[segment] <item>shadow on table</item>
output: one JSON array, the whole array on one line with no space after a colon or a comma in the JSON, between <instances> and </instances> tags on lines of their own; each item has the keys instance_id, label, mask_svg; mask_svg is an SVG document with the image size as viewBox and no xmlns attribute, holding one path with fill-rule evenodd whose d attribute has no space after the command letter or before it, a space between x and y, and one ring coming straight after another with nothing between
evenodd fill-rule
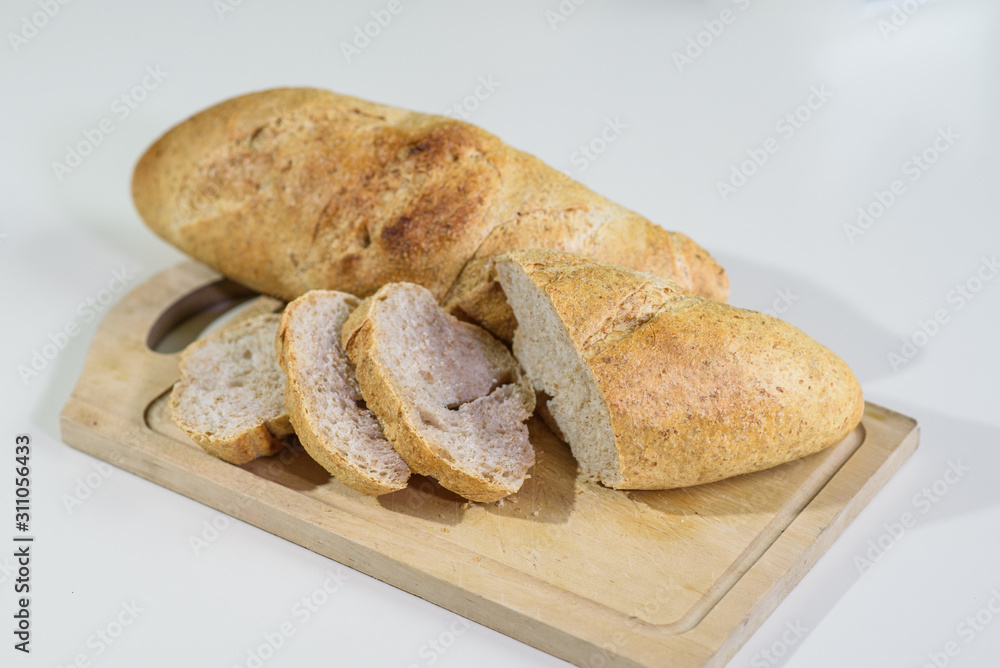
<instances>
[{"instance_id":1,"label":"shadow on table","mask_svg":"<svg viewBox=\"0 0 1000 668\"><path fill-rule=\"evenodd\" d=\"M807 278L758 263L743 257L720 255L716 257L729 274L731 285L730 304L743 308L765 311L791 323L831 349L848 362L863 385L893 373L886 354L899 346L899 337L866 317L850 303Z\"/></svg>"},{"instance_id":2,"label":"shadow on table","mask_svg":"<svg viewBox=\"0 0 1000 668\"><path fill-rule=\"evenodd\" d=\"M890 402L889 408L918 419L921 430L921 440L917 451L804 578L757 632L735 656L729 665L742 666L764 661L762 653L779 644L790 625L802 624L814 631L847 594L865 578L878 578L880 573L922 559L920 532L949 521L990 514L993 518L1000 509L1000 485L996 485L996 473L1000 468L1000 428L955 417L899 402ZM972 546L956 543L943 546L949 560L908 569L910 581L898 583L899 606L924 606L926 577L945 577L949 570L957 568L976 568L975 563L987 563L985 559L970 560ZM782 664L802 645L797 642L782 648ZM897 526L906 512L913 516L914 522L900 534ZM991 584L995 583L995 572L983 568L982 581ZM984 524L983 531L995 531L995 524L991 527ZM876 552L872 546L881 544Z\"/></svg>"}]
</instances>

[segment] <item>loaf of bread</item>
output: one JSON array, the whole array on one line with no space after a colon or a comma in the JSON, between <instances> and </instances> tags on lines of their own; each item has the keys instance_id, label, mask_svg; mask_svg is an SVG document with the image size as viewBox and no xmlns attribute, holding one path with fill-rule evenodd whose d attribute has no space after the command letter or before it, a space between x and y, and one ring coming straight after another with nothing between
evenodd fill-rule
<instances>
[{"instance_id":1,"label":"loaf of bread","mask_svg":"<svg viewBox=\"0 0 1000 668\"><path fill-rule=\"evenodd\" d=\"M285 88L245 95L211 107L173 128L148 149L135 168L131 192L140 215L157 234L188 254L252 288L290 301L310 289L334 289L365 297L389 282L407 281L423 285L453 313L509 340L515 323L501 291L489 277L490 257L503 251L539 247L569 250L676 280L684 289L723 302L728 296L728 277L707 252L683 234L668 232L639 215L604 198L532 156L512 148L480 128L458 120L404 110L315 89Z\"/></svg>"},{"instance_id":2,"label":"loaf of bread","mask_svg":"<svg viewBox=\"0 0 1000 668\"><path fill-rule=\"evenodd\" d=\"M445 313L428 290L416 284L396 283L384 286L360 305L343 326L343 345L356 366L358 382L367 404L380 420L387 438L414 472L435 477L442 486L472 501L493 502L518 490L535 460L525 423L534 408L535 396L532 386L505 346L482 329Z\"/></svg>"},{"instance_id":3,"label":"loaf of bread","mask_svg":"<svg viewBox=\"0 0 1000 668\"><path fill-rule=\"evenodd\" d=\"M380 495L405 488L411 470L385 438L375 416L366 407L356 381L354 367L341 346L341 330L348 317L358 305L359 299L340 291L309 291L286 306L273 344L280 364L286 376L285 402L293 428L307 453L342 483L366 495Z\"/></svg>"},{"instance_id":4,"label":"loaf of bread","mask_svg":"<svg viewBox=\"0 0 1000 668\"><path fill-rule=\"evenodd\" d=\"M767 468L813 453L841 440L855 428L864 412L861 386L847 365L835 354L794 327L775 318L695 296L672 281L573 254L546 250L512 251L496 260L496 273L518 322L512 350L537 390L550 396L547 408L580 465L584 477L617 489L664 489L695 485Z\"/></svg>"},{"instance_id":5,"label":"loaf of bread","mask_svg":"<svg viewBox=\"0 0 1000 668\"><path fill-rule=\"evenodd\" d=\"M285 407L284 392L285 379L274 354L274 339L281 317L275 314L266 314L251 318L236 326L216 331L189 345L181 355L179 367L181 377L172 390L168 405L175 422L208 453L233 464L243 464L255 458L275 454L286 446L282 439L293 432Z\"/></svg>"}]
</instances>

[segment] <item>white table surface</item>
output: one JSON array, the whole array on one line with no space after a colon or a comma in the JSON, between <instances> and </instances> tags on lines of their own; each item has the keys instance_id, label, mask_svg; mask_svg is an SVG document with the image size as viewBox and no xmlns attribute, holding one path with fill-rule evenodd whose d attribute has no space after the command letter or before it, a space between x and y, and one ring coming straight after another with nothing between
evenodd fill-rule
<instances>
[{"instance_id":1,"label":"white table surface","mask_svg":"<svg viewBox=\"0 0 1000 668\"><path fill-rule=\"evenodd\" d=\"M12 650L13 581L11 556L0 557L1 665L63 666L79 655L99 666L248 666L248 651L289 620L296 631L263 666L558 666L566 663L476 624L442 653L430 648L460 617L357 572L306 621L292 607L321 585L335 562L235 520L197 555L189 543L218 512L118 469L111 472L81 505L66 504L98 462L61 442L57 414L73 389L97 322L82 305L99 296L123 268L131 287L183 258L142 226L127 188L135 160L158 135L188 115L233 95L280 85L312 85L417 110L442 112L475 93L480 77L494 82L469 119L668 228L683 230L716 255L731 274L733 304L762 310L778 304L784 317L845 357L861 379L868 399L920 419L921 448L730 663L734 666L924 666L995 666L1000 651L1000 572L1000 280L975 282L984 260L1000 256L1000 33L996 0L902 3L893 26L893 6L848 0L809 2L562 1L567 20L555 22L560 2L440 2L400 0L390 23L348 63L340 44L390 3L221 1L153 3L83 0L61 4L35 33L25 26L46 2L11 0L0 9L0 135L0 279L4 285L0 497L6 500L0 542L13 545L13 438L24 432L33 438L32 654ZM60 181L53 165L105 117L112 121L99 146ZM773 152L747 183L723 199L717 183L770 138ZM23 380L18 369L70 322L80 330L38 375ZM898 179L899 196L852 244L845 228ZM947 320L904 365L890 361L939 310ZM587 167L575 151L600 135L608 120L624 128ZM110 645L96 635L134 603L142 610ZM149 66L161 73L133 110L116 101L142 83ZM824 92L799 128L781 120L809 100L812 87ZM676 59L705 27L703 51L686 64ZM858 560L880 539L891 548L864 569ZM887 533L907 512L916 523L896 539ZM935 163L914 173L912 157L927 149ZM953 291L960 283L979 290L970 301ZM919 496L937 482L944 495ZM945 476L952 463L969 471Z\"/></svg>"}]
</instances>

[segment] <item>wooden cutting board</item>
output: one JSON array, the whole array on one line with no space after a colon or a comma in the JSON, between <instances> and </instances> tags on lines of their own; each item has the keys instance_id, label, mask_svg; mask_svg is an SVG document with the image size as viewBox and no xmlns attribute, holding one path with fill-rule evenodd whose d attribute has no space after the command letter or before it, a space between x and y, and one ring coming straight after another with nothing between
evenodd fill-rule
<instances>
[{"instance_id":1,"label":"wooden cutting board","mask_svg":"<svg viewBox=\"0 0 1000 668\"><path fill-rule=\"evenodd\" d=\"M376 498L365 497L340 484L296 446L277 456L237 467L208 456L171 422L165 400L178 376L178 354L155 352L183 322L212 319L245 291L204 266L191 261L162 272L132 291L105 317L96 334L80 379L61 416L62 438L74 447L580 666L723 666L917 447L918 429L915 420L868 403L861 426L842 442L815 455L770 470L698 487L667 491L620 492L580 481L569 449L534 418L529 425L537 462L522 490L499 504L468 503L427 478L415 476L406 490ZM256 296L232 323L256 313L281 310L282 301Z\"/></svg>"}]
</instances>

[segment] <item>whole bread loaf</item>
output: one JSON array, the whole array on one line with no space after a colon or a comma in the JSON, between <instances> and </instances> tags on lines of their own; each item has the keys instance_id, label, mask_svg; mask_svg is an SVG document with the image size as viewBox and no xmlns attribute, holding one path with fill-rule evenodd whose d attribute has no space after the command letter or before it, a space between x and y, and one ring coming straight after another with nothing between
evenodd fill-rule
<instances>
[{"instance_id":1,"label":"whole bread loaf","mask_svg":"<svg viewBox=\"0 0 1000 668\"><path fill-rule=\"evenodd\" d=\"M145 153L135 169L132 191L139 214L156 233L186 253L257 290L290 300L311 289L334 289L365 297L386 283L404 281L422 284L453 313L509 340L515 324L502 292L489 275L489 257L502 251L538 247L568 250L670 278L697 294L723 302L728 297L728 278L707 252L683 234L668 231L597 194L529 154L513 149L485 130L458 120L408 111L316 89L283 88L236 97L201 112L170 130Z\"/></svg>"},{"instance_id":2,"label":"whole bread loaf","mask_svg":"<svg viewBox=\"0 0 1000 668\"><path fill-rule=\"evenodd\" d=\"M537 390L550 396L546 406L581 467L583 476L617 489L665 489L699 484L767 468L807 455L844 439L860 421L864 405L860 385L846 363L825 347L791 325L770 316L697 297L668 280L568 253L533 250L508 253L497 260L496 272L519 323L512 350Z\"/></svg>"}]
</instances>

